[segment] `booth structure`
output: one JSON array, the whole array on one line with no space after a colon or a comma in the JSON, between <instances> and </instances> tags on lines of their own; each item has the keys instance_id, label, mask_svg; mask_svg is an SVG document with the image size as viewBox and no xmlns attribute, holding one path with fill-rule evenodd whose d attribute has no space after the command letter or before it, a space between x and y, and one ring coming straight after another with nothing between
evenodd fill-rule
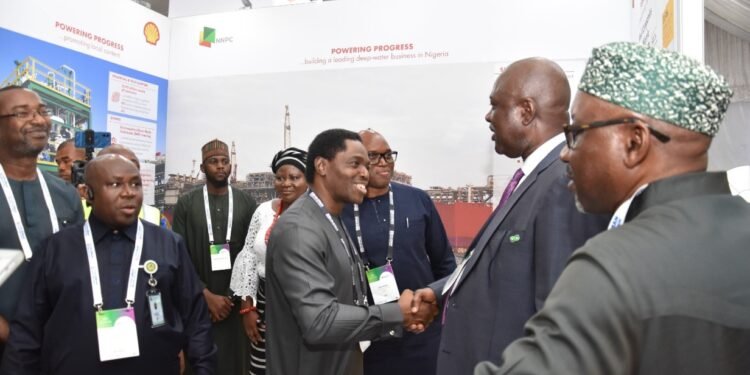
<instances>
[{"instance_id":1,"label":"booth structure","mask_svg":"<svg viewBox=\"0 0 750 375\"><path fill-rule=\"evenodd\" d=\"M705 51L714 51L723 31L706 22L704 2L680 0L616 1L583 0L572 2L544 0L505 1L379 0L297 1L297 5L248 9L240 3L216 2L230 11L168 18L128 0L99 1L89 0L54 1L30 0L6 4L0 18L0 76L3 85L16 84L36 90L54 110L54 127L48 151L43 152L39 163L52 170L56 145L85 128L112 132L113 141L132 147L140 159L146 187L146 202L169 210L183 192L203 183L198 167L201 144L216 137L233 146L234 184L264 200L271 190L269 161L275 152L287 145L305 148L318 132L335 126L355 130L372 128L386 135L393 148L400 152L397 167L400 180L428 191L436 202L491 206L520 162L494 154L485 117L494 78L513 60L537 55L556 60L568 74L573 90L592 48L611 41L630 40L676 50L703 61ZM742 126L750 115L750 95L735 99L724 128L715 139L710 160L712 169L726 169L750 162L749 134ZM183 1L176 14L194 14L209 2ZM749 41L739 37L735 45L745 46Z\"/></svg>"}]
</instances>

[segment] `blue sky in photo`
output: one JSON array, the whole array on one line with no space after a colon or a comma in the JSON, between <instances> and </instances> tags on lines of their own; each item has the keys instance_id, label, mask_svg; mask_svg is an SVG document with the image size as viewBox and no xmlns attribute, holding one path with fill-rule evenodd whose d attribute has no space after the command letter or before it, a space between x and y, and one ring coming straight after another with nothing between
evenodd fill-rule
<instances>
[{"instance_id":1,"label":"blue sky in photo","mask_svg":"<svg viewBox=\"0 0 750 375\"><path fill-rule=\"evenodd\" d=\"M15 68L15 61L23 61L29 56L54 69L58 69L65 64L76 71L76 81L90 88L92 93L91 106L92 128L97 131L106 131L107 103L109 72L113 72L147 82L158 86L157 132L156 151L164 154L166 150L166 125L168 80L148 74L75 51L17 33L0 27L0 82L9 77ZM124 118L130 117L144 121L152 120L115 113Z\"/></svg>"}]
</instances>

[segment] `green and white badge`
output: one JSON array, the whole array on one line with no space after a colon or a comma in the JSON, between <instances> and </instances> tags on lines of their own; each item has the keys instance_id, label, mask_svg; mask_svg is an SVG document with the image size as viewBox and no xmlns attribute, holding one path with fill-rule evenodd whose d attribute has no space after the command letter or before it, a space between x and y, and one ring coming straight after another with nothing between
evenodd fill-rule
<instances>
[{"instance_id":1,"label":"green and white badge","mask_svg":"<svg viewBox=\"0 0 750 375\"><path fill-rule=\"evenodd\" d=\"M231 269L231 259L229 247L229 244L217 244L213 245L210 245L209 252L210 250L211 264L211 270L214 271L227 270Z\"/></svg>"},{"instance_id":2,"label":"green and white badge","mask_svg":"<svg viewBox=\"0 0 750 375\"><path fill-rule=\"evenodd\" d=\"M374 304L381 304L391 302L399 299L399 292L394 272L390 263L388 263L383 266L371 269L366 272L368 282L373 298Z\"/></svg>"},{"instance_id":3,"label":"green and white badge","mask_svg":"<svg viewBox=\"0 0 750 375\"><path fill-rule=\"evenodd\" d=\"M100 361L106 361L139 356L138 336L134 310L136 284L138 277L139 261L141 257L143 246L143 224L138 219L136 237L130 268L125 301L127 308L103 309L104 303L101 292L101 283L95 247L89 222L85 222L83 230L92 288L93 300L93 306L96 310L95 318Z\"/></svg>"},{"instance_id":4,"label":"green and white badge","mask_svg":"<svg viewBox=\"0 0 750 375\"><path fill-rule=\"evenodd\" d=\"M97 333L100 361L106 361L139 356L138 338L135 318L134 313L134 308L127 308L104 310L95 312L96 316Z\"/></svg>"}]
</instances>

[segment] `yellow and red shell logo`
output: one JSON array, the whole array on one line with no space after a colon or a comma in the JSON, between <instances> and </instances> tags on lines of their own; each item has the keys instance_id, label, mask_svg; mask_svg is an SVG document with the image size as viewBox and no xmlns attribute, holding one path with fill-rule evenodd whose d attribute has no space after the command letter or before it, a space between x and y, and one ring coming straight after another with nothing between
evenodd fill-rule
<instances>
[{"instance_id":1,"label":"yellow and red shell logo","mask_svg":"<svg viewBox=\"0 0 750 375\"><path fill-rule=\"evenodd\" d=\"M160 33L157 25L153 22L149 22L144 25L143 32L147 43L154 45L156 45L160 38Z\"/></svg>"}]
</instances>

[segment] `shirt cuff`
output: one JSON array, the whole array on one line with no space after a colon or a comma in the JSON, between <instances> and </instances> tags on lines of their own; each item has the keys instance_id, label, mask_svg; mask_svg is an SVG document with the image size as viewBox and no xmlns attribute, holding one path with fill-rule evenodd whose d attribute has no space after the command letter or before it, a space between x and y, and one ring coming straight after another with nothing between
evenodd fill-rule
<instances>
[{"instance_id":1,"label":"shirt cuff","mask_svg":"<svg viewBox=\"0 0 750 375\"><path fill-rule=\"evenodd\" d=\"M381 339L400 337L403 335L403 315L400 307L398 303L386 303L388 304L376 305L380 310L383 325L380 334Z\"/></svg>"}]
</instances>

